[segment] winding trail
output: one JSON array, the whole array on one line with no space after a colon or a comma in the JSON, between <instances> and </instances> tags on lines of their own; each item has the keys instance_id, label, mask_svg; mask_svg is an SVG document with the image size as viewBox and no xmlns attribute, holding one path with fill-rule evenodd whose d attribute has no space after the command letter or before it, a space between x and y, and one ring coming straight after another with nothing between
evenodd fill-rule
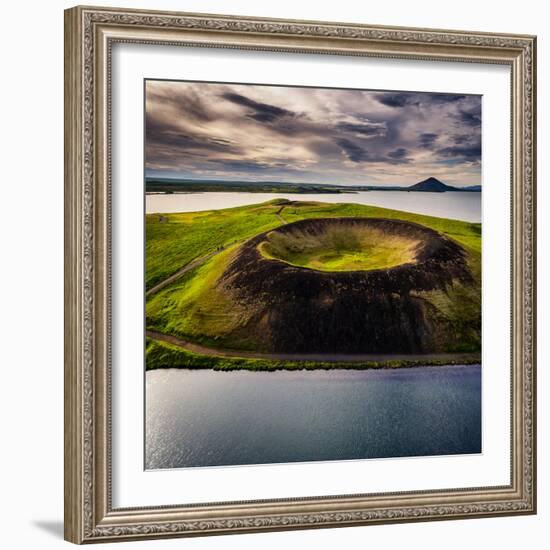
<instances>
[{"instance_id":1,"label":"winding trail","mask_svg":"<svg viewBox=\"0 0 550 550\"><path fill-rule=\"evenodd\" d=\"M225 250L234 243L229 243L222 246L210 253L194 260L183 267L167 278L157 284L146 291L146 297L151 296L180 278L186 273L198 267ZM285 206L283 205L275 212L275 216L281 221L282 225L286 225L288 223L284 219L281 214ZM160 223L167 223L168 217L160 215L159 219Z\"/></svg>"},{"instance_id":2,"label":"winding trail","mask_svg":"<svg viewBox=\"0 0 550 550\"><path fill-rule=\"evenodd\" d=\"M153 287L146 291L146 298L153 294L164 288L181 277L186 273L195 268L201 265L228 248L229 244L221 247L206 255L196 259L189 263L179 270Z\"/></svg>"},{"instance_id":3,"label":"winding trail","mask_svg":"<svg viewBox=\"0 0 550 550\"><path fill-rule=\"evenodd\" d=\"M280 207L279 210L275 212L275 216L280 220L283 225L285 225L288 223L282 216L282 212L285 207L284 205Z\"/></svg>"},{"instance_id":4,"label":"winding trail","mask_svg":"<svg viewBox=\"0 0 550 550\"><path fill-rule=\"evenodd\" d=\"M205 355L234 358L244 358L285 361L352 363L365 362L400 361L424 361L428 364L435 361L444 361L450 363L464 362L469 364L473 361L480 362L479 354L458 353L424 354L318 354L292 353L259 353L255 352L213 348L193 343L182 338L146 329L146 336L154 340L168 343L188 351Z\"/></svg>"}]
</instances>

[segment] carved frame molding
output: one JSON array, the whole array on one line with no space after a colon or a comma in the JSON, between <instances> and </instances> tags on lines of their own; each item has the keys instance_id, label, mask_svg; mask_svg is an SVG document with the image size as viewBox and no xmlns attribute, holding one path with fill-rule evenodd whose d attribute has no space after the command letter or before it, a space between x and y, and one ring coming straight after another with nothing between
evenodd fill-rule
<instances>
[{"instance_id":1,"label":"carved frame molding","mask_svg":"<svg viewBox=\"0 0 550 550\"><path fill-rule=\"evenodd\" d=\"M536 37L526 36L223 16L80 7L65 11L65 439L65 539L79 543L179 536L277 530L536 513L535 370L535 222L535 163ZM512 106L512 307L512 368L511 393L512 437L511 485L502 487L292 499L113 510L111 503L110 430L110 206L110 126L111 46L118 42L281 51L505 64L511 66Z\"/></svg>"}]
</instances>

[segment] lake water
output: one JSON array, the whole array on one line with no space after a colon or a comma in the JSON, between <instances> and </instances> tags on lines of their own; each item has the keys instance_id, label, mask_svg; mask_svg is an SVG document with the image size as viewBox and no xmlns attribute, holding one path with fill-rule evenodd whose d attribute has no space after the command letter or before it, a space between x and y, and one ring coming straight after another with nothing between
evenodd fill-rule
<instances>
[{"instance_id":1,"label":"lake water","mask_svg":"<svg viewBox=\"0 0 550 550\"><path fill-rule=\"evenodd\" d=\"M255 204L278 198L291 200L314 201L333 203L354 203L378 206L415 213L474 222L481 222L481 192L455 192L431 193L396 191L367 191L367 192L332 194L287 194L228 192L188 193L184 194L152 194L146 196L146 213L167 213L200 211Z\"/></svg>"},{"instance_id":2,"label":"lake water","mask_svg":"<svg viewBox=\"0 0 550 550\"><path fill-rule=\"evenodd\" d=\"M481 366L420 367L395 370L330 370L265 372L162 369L146 373L146 468L151 469L374 458L479 453L481 449Z\"/></svg>"}]
</instances>

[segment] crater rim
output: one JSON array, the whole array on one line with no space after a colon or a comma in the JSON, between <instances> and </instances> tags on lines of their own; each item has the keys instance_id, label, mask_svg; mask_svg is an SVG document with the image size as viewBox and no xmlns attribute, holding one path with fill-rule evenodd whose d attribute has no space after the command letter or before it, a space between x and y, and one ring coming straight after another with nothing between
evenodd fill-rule
<instances>
[{"instance_id":1,"label":"crater rim","mask_svg":"<svg viewBox=\"0 0 550 550\"><path fill-rule=\"evenodd\" d=\"M396 219L372 217L336 217L334 218L309 218L295 221L275 228L260 235L261 239L255 243L255 248L261 260L284 265L296 269L328 274L363 273L392 270L421 263L431 241L441 239L445 241L445 237L436 231L416 223ZM335 252L334 241L345 241L346 234L351 237L351 245L347 249L345 243L340 253ZM284 250L285 245L292 247L295 239L303 241L302 249Z\"/></svg>"}]
</instances>

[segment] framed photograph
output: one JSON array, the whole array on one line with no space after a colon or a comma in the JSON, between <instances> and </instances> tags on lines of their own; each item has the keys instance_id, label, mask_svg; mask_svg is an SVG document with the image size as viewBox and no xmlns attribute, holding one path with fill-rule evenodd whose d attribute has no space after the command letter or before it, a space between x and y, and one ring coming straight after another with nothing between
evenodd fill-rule
<instances>
[{"instance_id":1,"label":"framed photograph","mask_svg":"<svg viewBox=\"0 0 550 550\"><path fill-rule=\"evenodd\" d=\"M535 415L535 36L497 34L99 8L76 7L65 11L65 538L76 543L527 514L536 512Z\"/></svg>"}]
</instances>

